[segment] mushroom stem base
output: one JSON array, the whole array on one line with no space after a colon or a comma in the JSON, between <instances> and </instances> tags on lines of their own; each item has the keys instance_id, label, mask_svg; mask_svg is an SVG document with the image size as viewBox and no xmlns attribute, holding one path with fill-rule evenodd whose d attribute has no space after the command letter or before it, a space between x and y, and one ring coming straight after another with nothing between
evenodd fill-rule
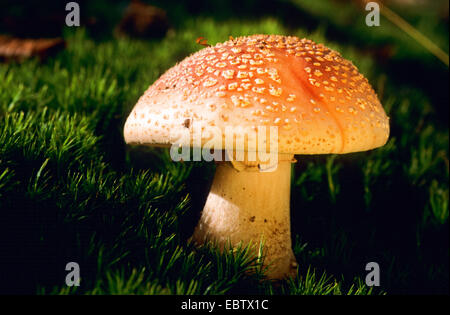
<instances>
[{"instance_id":1,"label":"mushroom stem base","mask_svg":"<svg viewBox=\"0 0 450 315\"><path fill-rule=\"evenodd\" d=\"M199 246L209 241L216 242L222 249L230 242L234 247L241 242L245 245L251 243L255 245L255 255L261 241L264 241L264 266L268 268L265 275L270 279L282 279L296 274L297 264L291 247L290 218L290 193L291 159L280 161L275 171L270 172L238 171L228 163L223 162L218 164L213 183L199 222L195 230L192 238Z\"/></svg>"}]
</instances>

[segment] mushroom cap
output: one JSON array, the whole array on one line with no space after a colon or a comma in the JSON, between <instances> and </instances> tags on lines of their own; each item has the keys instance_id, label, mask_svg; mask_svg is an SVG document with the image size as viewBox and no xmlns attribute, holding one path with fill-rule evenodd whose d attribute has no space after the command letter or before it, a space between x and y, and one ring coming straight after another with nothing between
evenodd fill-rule
<instances>
[{"instance_id":1,"label":"mushroom cap","mask_svg":"<svg viewBox=\"0 0 450 315\"><path fill-rule=\"evenodd\" d=\"M200 136L202 146L208 143L217 149L231 149L225 142L226 130L236 132L234 139L245 138L245 151L257 150L257 131L277 126L278 138L278 152L290 154L311 154L344 153L369 150L384 145L389 137L389 120L376 94L367 80L351 62L341 57L339 53L312 41L291 36L269 35L255 35L233 39L198 51L170 69L151 85L135 106L125 123L124 134L126 143L131 144L169 146L173 144L195 146L201 143L192 135Z\"/></svg>"}]
</instances>

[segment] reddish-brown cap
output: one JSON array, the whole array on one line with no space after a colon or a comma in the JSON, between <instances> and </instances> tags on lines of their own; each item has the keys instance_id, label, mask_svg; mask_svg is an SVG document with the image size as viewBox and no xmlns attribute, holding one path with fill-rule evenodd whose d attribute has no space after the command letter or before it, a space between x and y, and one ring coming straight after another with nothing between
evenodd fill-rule
<instances>
[{"instance_id":1,"label":"reddish-brown cap","mask_svg":"<svg viewBox=\"0 0 450 315\"><path fill-rule=\"evenodd\" d=\"M384 145L389 135L389 121L377 96L367 80L350 61L343 59L339 53L307 39L274 35L254 35L246 37L241 37L200 50L170 69L153 84L139 100L127 120L124 129L125 142L132 144L157 145L169 145L175 143L193 145L192 139L180 143L180 135L188 129L192 134L195 124L202 132L202 145L211 139L210 133L218 129L224 131L226 127L238 128L241 134L258 130L262 126L278 126L278 153L302 154L344 153L368 150ZM225 148L225 140L215 147ZM248 150L254 149L249 145Z\"/></svg>"}]
</instances>

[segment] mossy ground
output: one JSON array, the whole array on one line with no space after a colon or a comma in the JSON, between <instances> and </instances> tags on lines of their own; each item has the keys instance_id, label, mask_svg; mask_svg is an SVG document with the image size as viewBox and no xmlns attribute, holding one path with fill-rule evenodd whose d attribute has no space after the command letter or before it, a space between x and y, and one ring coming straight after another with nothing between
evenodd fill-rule
<instances>
[{"instance_id":1,"label":"mossy ground","mask_svg":"<svg viewBox=\"0 0 450 315\"><path fill-rule=\"evenodd\" d=\"M155 294L349 294L448 293L449 252L448 231L449 168L448 159L448 68L385 19L379 29L361 26L365 11L331 1L283 1L275 5L257 5L255 1L203 2L196 7L183 2L160 2L167 10L173 27L164 38L155 40L114 39L106 22L103 31L80 28L63 30L68 49L41 64L36 60L0 65L0 255L1 291L6 293ZM256 33L286 34L307 37L336 49L353 62L374 86L391 121L391 137L384 147L368 152L334 156L298 156L292 179L292 222L293 248L299 264L299 276L278 286L259 281L261 274L246 274L252 263L245 248L221 253L213 247L197 250L187 241L199 216L214 169L211 163L173 163L165 150L153 149L138 158L124 146L122 131L125 118L144 90L166 70L201 47L195 41L202 35L212 44L237 36ZM406 12L417 27L448 52L448 30L441 25L430 25L437 18L430 13L420 16ZM99 1L87 8L114 24L122 6ZM80 263L82 280L80 288L68 288L64 283L66 262ZM366 263L376 261L381 267L381 286L373 289L364 284ZM382 59L376 52L387 46L396 49L393 58Z\"/></svg>"}]
</instances>

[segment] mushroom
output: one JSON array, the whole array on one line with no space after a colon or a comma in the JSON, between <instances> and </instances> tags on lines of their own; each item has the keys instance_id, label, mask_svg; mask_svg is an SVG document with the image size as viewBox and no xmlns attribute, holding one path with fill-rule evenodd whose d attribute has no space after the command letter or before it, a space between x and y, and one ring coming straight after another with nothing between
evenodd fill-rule
<instances>
[{"instance_id":1,"label":"mushroom","mask_svg":"<svg viewBox=\"0 0 450 315\"><path fill-rule=\"evenodd\" d=\"M291 244L290 221L290 199L291 165L294 161L294 154L340 154L368 150L385 145L389 135L389 121L376 94L367 80L350 61L344 59L339 53L313 41L290 36L268 35L255 35L232 39L198 51L167 71L141 97L125 123L124 134L126 143L137 145L153 145L215 148L225 154L214 155L217 165L215 176L200 219L192 238L198 245L212 240L223 248L229 241L232 245L264 242L264 265L268 267L266 275L269 279L281 279L297 274L297 265ZM229 142L225 139L230 132L235 132ZM269 140L258 141L269 134ZM268 153L269 159L260 153Z\"/></svg>"}]
</instances>

